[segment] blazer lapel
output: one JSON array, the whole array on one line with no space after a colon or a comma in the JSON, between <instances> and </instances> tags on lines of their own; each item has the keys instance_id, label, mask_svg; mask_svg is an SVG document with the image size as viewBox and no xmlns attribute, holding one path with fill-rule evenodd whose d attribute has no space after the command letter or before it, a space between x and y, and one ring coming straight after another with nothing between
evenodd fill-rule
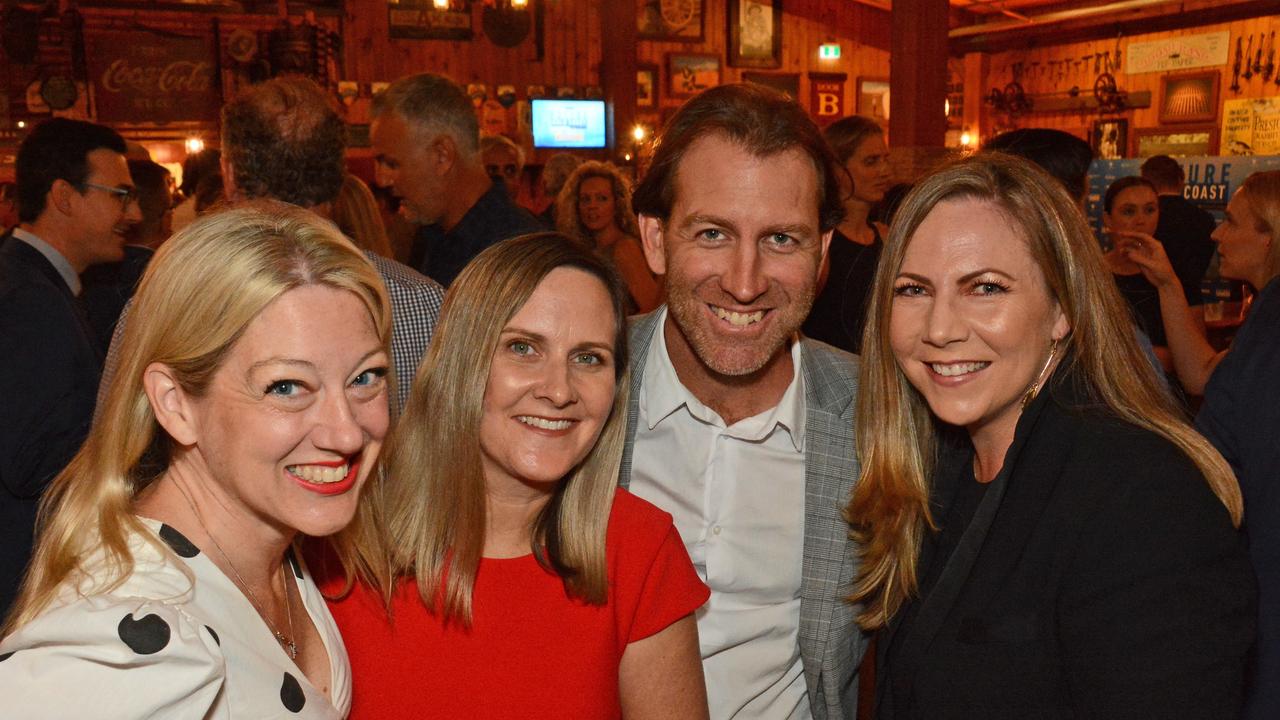
<instances>
[{"instance_id":1,"label":"blazer lapel","mask_svg":"<svg viewBox=\"0 0 1280 720\"><path fill-rule=\"evenodd\" d=\"M837 607L846 612L853 612L842 599L849 593L848 581L852 580L853 560L848 524L843 513L858 473L858 464L854 447L853 405L857 379L849 376L849 369L839 369L807 340L801 340L801 363L805 386L806 415L805 460L805 502L799 642L810 693L815 693L822 671L826 646L832 635L833 613Z\"/></svg>"},{"instance_id":2,"label":"blazer lapel","mask_svg":"<svg viewBox=\"0 0 1280 720\"><path fill-rule=\"evenodd\" d=\"M662 307L650 313L629 318L628 336L630 368L630 395L627 407L626 430L623 452L619 472L619 485L625 489L629 488L632 465L634 444L639 418L639 404L645 364L650 346L660 328L659 319L663 316Z\"/></svg>"}]
</instances>

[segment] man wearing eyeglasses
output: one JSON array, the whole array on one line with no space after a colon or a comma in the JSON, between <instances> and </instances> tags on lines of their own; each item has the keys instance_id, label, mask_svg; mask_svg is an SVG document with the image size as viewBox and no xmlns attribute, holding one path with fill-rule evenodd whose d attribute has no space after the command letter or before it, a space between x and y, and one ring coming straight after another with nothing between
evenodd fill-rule
<instances>
[{"instance_id":1,"label":"man wearing eyeglasses","mask_svg":"<svg viewBox=\"0 0 1280 720\"><path fill-rule=\"evenodd\" d=\"M36 127L20 146L16 164L18 225L0 241L0 391L4 410L0 414L0 614L8 612L31 551L36 508L45 487L72 457L88 432L102 362L80 301L81 273L91 266L122 259L126 230L140 219L121 136L107 126L57 117Z\"/></svg>"}]
</instances>

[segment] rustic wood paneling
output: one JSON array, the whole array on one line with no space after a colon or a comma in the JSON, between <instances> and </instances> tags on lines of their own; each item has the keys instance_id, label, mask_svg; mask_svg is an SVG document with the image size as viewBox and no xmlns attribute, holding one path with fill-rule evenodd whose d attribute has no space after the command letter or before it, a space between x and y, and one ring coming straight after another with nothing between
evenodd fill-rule
<instances>
[{"instance_id":1,"label":"rustic wood paneling","mask_svg":"<svg viewBox=\"0 0 1280 720\"><path fill-rule=\"evenodd\" d=\"M1113 39L1038 47L1031 49L998 53L986 56L988 71L983 77L978 93L983 95L1014 80L1014 64L1021 63L1024 69L1020 82L1029 94L1065 93L1073 86L1078 87L1082 95L1091 96L1095 76L1093 62L1070 67L1061 74L1062 65L1052 66L1052 62L1110 52L1114 58L1117 40ZM1273 97L1280 94L1275 74L1266 81L1257 73L1248 79L1241 75L1239 93L1231 91L1236 39L1242 37L1247 48L1250 35L1254 37L1254 55L1262 41L1273 31L1280 31L1280 17L1270 16L1179 30L1128 36L1120 39L1120 48L1127 53L1129 43L1226 31L1230 33L1230 50L1227 64L1193 70L1217 70L1221 77L1215 125L1221 124L1222 104L1229 99ZM995 112L985 113L981 131L983 140L998 131L1015 127L1044 127L1062 129L1087 138L1094 122L1104 116L1096 111L1085 112L1032 113L1011 118ZM1126 74L1123 64L1113 71L1120 89L1129 92L1146 91L1151 95L1151 107L1134 108L1105 116L1128 119L1131 148L1135 130L1154 127L1175 128L1174 124L1161 125L1159 120L1160 78L1171 73ZM974 96L973 88L966 86L966 97ZM1262 61L1265 66L1267 58L1265 52Z\"/></svg>"}]
</instances>

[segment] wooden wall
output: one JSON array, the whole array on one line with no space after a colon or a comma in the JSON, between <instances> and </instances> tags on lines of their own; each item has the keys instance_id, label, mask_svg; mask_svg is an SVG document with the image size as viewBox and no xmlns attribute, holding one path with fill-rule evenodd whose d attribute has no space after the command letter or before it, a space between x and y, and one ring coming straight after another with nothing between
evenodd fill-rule
<instances>
[{"instance_id":1,"label":"wooden wall","mask_svg":"<svg viewBox=\"0 0 1280 720\"><path fill-rule=\"evenodd\" d=\"M1151 107L1128 109L1120 113L1101 115L1096 110L1048 113L1035 112L1011 118L992 111L984 112L980 130L983 139L1000 130L1015 127L1044 127L1062 129L1087 139L1094 122L1103 117L1127 119L1129 126L1129 154L1133 154L1135 130L1155 128L1171 131L1184 124L1161 124L1159 119L1160 81L1165 75L1216 69L1220 75L1216 119L1203 125L1221 126L1223 102L1234 99L1280 96L1275 75L1265 81L1256 73L1250 80L1240 76L1240 92L1231 91L1236 39L1254 37L1253 52L1257 53L1259 40L1272 31L1280 31L1280 16L1270 16L1173 31L1128 36L1120 39L1120 47L1126 54L1129 43L1226 31L1230 33L1228 62L1223 65L1167 73L1157 72L1128 75L1123 66L1113 71L1119 88L1127 92L1148 92L1151 98ZM1091 95L1096 74L1092 62L1068 69L1061 79L1048 62L1109 52L1115 53L1117 40L1113 39L1049 46L984 55L977 63L972 55L967 57L968 65L984 65L977 95L984 95L993 88L1001 88L1014 79L1014 65L1021 62L1023 71L1020 83L1030 95L1063 93L1075 84L1085 96ZM966 98L974 98L974 88L966 86ZM1265 52L1261 61L1266 64Z\"/></svg>"},{"instance_id":2,"label":"wooden wall","mask_svg":"<svg viewBox=\"0 0 1280 720\"><path fill-rule=\"evenodd\" d=\"M832 2L828 0L787 0L783 3L782 48L782 67L774 69L734 68L727 66L727 5L731 0L706 0L703 42L692 43L640 40L636 51L638 62L658 66L660 76L659 107L662 113L680 105L681 99L669 97L666 91L668 54L707 53L718 55L722 62L721 83L741 82L743 72L790 73L799 74L799 99L807 108L810 94L809 73L844 73L848 76L844 88L844 106L849 114L855 110L858 77L889 79L889 42L890 26L888 13L854 2ZM818 45L833 42L841 44L842 55L839 60L819 60Z\"/></svg>"}]
</instances>

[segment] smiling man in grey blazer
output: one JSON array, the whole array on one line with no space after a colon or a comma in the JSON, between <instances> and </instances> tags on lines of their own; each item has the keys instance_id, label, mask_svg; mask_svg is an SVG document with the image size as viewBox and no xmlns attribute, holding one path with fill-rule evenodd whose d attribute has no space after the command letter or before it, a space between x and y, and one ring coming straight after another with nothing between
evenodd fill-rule
<instances>
[{"instance_id":1,"label":"smiling man in grey blazer","mask_svg":"<svg viewBox=\"0 0 1280 720\"><path fill-rule=\"evenodd\" d=\"M837 165L815 125L793 100L759 85L725 85L707 91L683 105L662 134L650 170L633 195L649 268L665 277L666 305L632 322L632 390L621 484L671 513L694 563L713 593L697 617L711 718L854 718L857 669L865 646L846 601L857 563L842 513L859 470L853 443L857 358L798 334L812 303L831 232L842 217Z\"/></svg>"}]
</instances>

